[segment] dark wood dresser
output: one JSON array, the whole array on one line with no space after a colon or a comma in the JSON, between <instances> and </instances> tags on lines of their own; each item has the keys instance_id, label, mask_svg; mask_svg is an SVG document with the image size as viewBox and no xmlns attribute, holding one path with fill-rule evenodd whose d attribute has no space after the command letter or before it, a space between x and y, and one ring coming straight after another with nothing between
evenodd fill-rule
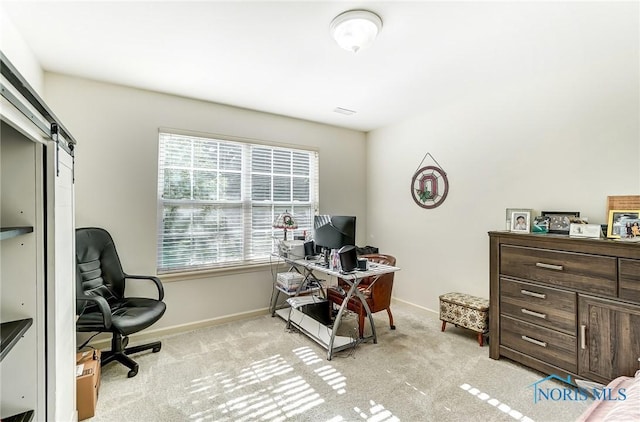
<instances>
[{"instance_id":1,"label":"dark wood dresser","mask_svg":"<svg viewBox=\"0 0 640 422\"><path fill-rule=\"evenodd\" d=\"M606 383L620 375L632 376L640 367L640 243L625 242L603 239L588 239L549 234L527 234L504 232L490 232L490 358L506 357L547 374L565 375Z\"/></svg>"}]
</instances>

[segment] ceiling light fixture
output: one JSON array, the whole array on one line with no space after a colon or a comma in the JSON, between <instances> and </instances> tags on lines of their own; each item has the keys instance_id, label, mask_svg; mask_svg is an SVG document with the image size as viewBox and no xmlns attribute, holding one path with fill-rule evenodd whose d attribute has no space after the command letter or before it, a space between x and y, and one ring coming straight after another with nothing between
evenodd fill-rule
<instances>
[{"instance_id":1,"label":"ceiling light fixture","mask_svg":"<svg viewBox=\"0 0 640 422\"><path fill-rule=\"evenodd\" d=\"M334 18L330 25L330 30L333 37L341 48L355 53L371 45L382 28L382 21L380 17L374 13L366 10L351 10L343 13Z\"/></svg>"}]
</instances>

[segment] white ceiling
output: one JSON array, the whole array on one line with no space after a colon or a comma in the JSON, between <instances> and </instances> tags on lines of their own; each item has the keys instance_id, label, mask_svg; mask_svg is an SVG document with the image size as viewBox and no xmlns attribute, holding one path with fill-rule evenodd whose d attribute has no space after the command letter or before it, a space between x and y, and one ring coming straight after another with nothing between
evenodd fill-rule
<instances>
[{"instance_id":1,"label":"white ceiling","mask_svg":"<svg viewBox=\"0 0 640 422\"><path fill-rule=\"evenodd\" d=\"M589 44L615 50L615 23L606 17L621 4L582 2L559 3L422 1L403 2L339 1L232 2L208 1L112 1L108 2L30 1L2 1L3 9L28 43L45 71L62 73L367 131L388 125L422 111L440 107L471 92L491 89L494 84L522 84L547 72L573 72L598 63L601 57L584 49ZM383 30L371 48L355 54L340 49L328 34L330 21L344 10L366 8L382 16ZM332 111L337 107L355 110L357 114L346 116ZM621 49L638 44L622 42Z\"/></svg>"}]
</instances>

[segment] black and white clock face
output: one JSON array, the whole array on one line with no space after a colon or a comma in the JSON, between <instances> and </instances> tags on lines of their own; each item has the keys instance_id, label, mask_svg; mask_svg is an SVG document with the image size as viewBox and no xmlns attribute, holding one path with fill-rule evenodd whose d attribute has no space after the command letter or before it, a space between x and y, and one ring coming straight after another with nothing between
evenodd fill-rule
<instances>
[{"instance_id":1,"label":"black and white clock face","mask_svg":"<svg viewBox=\"0 0 640 422\"><path fill-rule=\"evenodd\" d=\"M435 208L440 205L447 197L449 186L447 177L443 170L434 166L425 166L416 171L412 179L411 186L412 197L416 203L420 207L428 209Z\"/></svg>"}]
</instances>

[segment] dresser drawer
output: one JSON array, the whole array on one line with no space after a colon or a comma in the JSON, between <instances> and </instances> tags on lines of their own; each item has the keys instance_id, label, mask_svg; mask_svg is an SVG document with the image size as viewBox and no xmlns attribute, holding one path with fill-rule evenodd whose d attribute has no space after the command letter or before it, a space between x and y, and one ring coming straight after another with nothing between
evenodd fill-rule
<instances>
[{"instance_id":1,"label":"dresser drawer","mask_svg":"<svg viewBox=\"0 0 640 422\"><path fill-rule=\"evenodd\" d=\"M514 319L501 314L500 320L501 324L500 333L500 344L553 365L573 373L577 373L577 346L576 337L525 322Z\"/></svg>"},{"instance_id":2,"label":"dresser drawer","mask_svg":"<svg viewBox=\"0 0 640 422\"><path fill-rule=\"evenodd\" d=\"M619 259L619 298L623 300L627 300L640 303L640 260L624 259Z\"/></svg>"},{"instance_id":3,"label":"dresser drawer","mask_svg":"<svg viewBox=\"0 0 640 422\"><path fill-rule=\"evenodd\" d=\"M500 312L518 319L549 328L559 330L574 336L576 332L576 293L554 288L500 278Z\"/></svg>"},{"instance_id":4,"label":"dresser drawer","mask_svg":"<svg viewBox=\"0 0 640 422\"><path fill-rule=\"evenodd\" d=\"M504 275L541 282L586 292L614 297L617 295L617 259L613 257L576 253L547 249L542 249L509 245L502 245L500 251L500 273Z\"/></svg>"}]
</instances>

